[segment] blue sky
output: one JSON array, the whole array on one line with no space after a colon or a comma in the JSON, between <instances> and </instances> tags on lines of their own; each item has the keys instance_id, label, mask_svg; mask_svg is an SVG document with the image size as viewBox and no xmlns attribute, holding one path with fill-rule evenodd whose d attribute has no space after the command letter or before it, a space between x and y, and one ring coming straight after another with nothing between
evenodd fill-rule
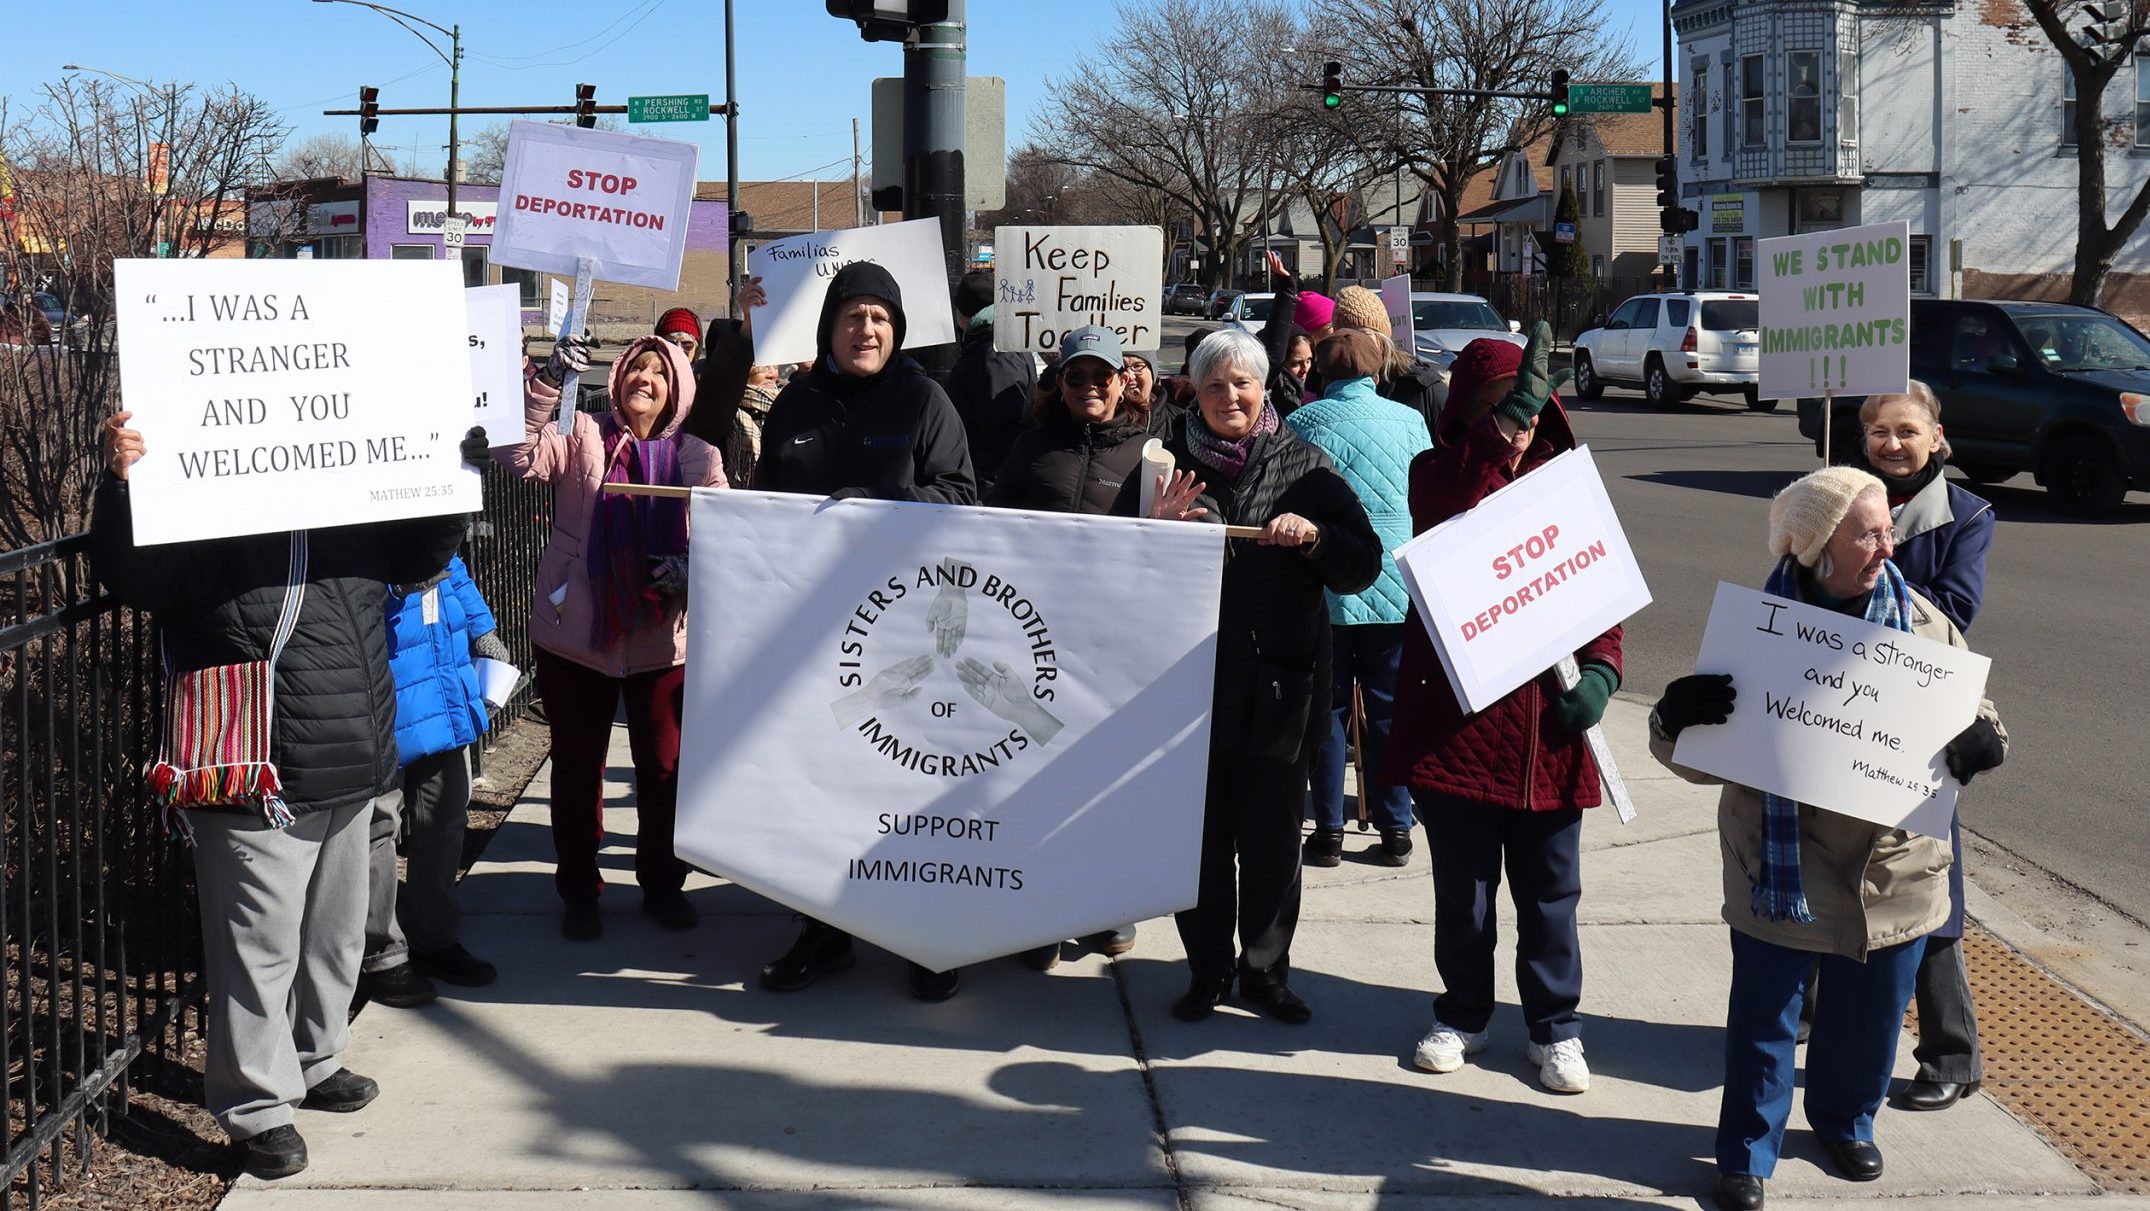
<instances>
[{"instance_id":1,"label":"blue sky","mask_svg":"<svg viewBox=\"0 0 2150 1211\"><path fill-rule=\"evenodd\" d=\"M322 117L320 109L353 107L358 84L381 86L383 107L447 104L447 65L384 16L350 5L302 0L107 0L71 20L11 20L9 67L0 90L16 106L70 62L157 81L234 82L274 104L300 136L322 130L355 134L355 119ZM724 92L720 0L584 0L400 0L392 5L445 26L461 23L466 55L461 87L466 105L567 104L578 81L595 84L600 103L622 103L630 94ZM848 174L852 117L858 117L870 157L870 79L901 74L901 50L896 44L863 42L849 25L827 16L820 0L736 0L742 174L747 180ZM1104 40L1113 22L1106 0L969 0L970 73L1007 79L1009 142L1020 142L1049 77L1065 75L1082 52ZM445 162L446 119L384 119L378 138L436 170ZM1657 0L1604 0L1612 28L1629 34L1637 58L1654 66L1660 57ZM648 127L648 132L701 141L703 179L724 176L724 129L717 119L706 125Z\"/></svg>"}]
</instances>

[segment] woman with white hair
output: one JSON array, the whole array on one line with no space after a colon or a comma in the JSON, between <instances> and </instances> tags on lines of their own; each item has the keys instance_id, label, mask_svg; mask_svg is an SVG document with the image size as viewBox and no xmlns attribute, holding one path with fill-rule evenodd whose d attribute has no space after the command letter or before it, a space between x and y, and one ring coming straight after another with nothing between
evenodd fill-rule
<instances>
[{"instance_id":1,"label":"woman with white hair","mask_svg":"<svg viewBox=\"0 0 2150 1211\"><path fill-rule=\"evenodd\" d=\"M1733 1211L1757 1209L1782 1147L1793 1096L1797 1024L1808 967L1817 954L1824 969L1806 1074L1805 1115L1837 1173L1853 1181L1880 1178L1884 1159L1873 1142L1873 1118L1888 1087L1902 1021L1927 937L1948 918L1950 853L1945 840L1883 827L1743 786L1726 784L1720 800L1718 819L1733 962L1726 1032L1726 1067L1716 1141L1715 1205ZM1860 469L1833 467L1809 474L1781 492L1770 508L1770 551L1780 559L1766 591L1960 648L1967 647L1960 630L1937 606L1909 586L1891 558L1897 548L1883 482ZM1649 719L1654 756L1690 782L1715 780L1672 763L1673 745L1685 727L1720 724L1729 719L1737 690L1729 676L1702 673L1672 681ZM2007 740L1990 702L1982 702L1978 717L1945 748L1946 765L1960 783L2001 764Z\"/></svg>"},{"instance_id":2,"label":"woman with white hair","mask_svg":"<svg viewBox=\"0 0 2150 1211\"><path fill-rule=\"evenodd\" d=\"M1159 484L1151 517L1260 527L1259 538L1226 540L1198 905L1176 916L1191 971L1190 989L1172 1006L1175 1017L1192 1022L1208 1018L1237 980L1243 999L1282 1022L1304 1023L1312 1011L1288 986L1290 945L1298 917L1300 894L1299 838L1311 759L1327 729L1332 635L1323 590L1349 595L1369 588L1381 571L1381 545L1355 493L1320 450L1283 428L1265 390L1270 368L1264 345L1249 333L1226 329L1204 339L1188 362L1197 406L1174 418L1163 438L1181 470ZM1140 485L1130 480L1120 511L1131 513Z\"/></svg>"}]
</instances>

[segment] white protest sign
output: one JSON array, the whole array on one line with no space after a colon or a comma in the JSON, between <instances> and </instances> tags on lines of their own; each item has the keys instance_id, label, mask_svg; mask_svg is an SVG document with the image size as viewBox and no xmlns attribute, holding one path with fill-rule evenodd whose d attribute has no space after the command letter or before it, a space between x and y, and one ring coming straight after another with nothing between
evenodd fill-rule
<instances>
[{"instance_id":1,"label":"white protest sign","mask_svg":"<svg viewBox=\"0 0 2150 1211\"><path fill-rule=\"evenodd\" d=\"M1477 506L1415 537L1392 554L1440 656L1451 686L1467 713L1483 710L1650 603L1650 594L1588 449L1568 450L1484 499Z\"/></svg>"},{"instance_id":2,"label":"white protest sign","mask_svg":"<svg viewBox=\"0 0 2150 1211\"><path fill-rule=\"evenodd\" d=\"M764 364L810 361L817 357L816 330L830 280L843 265L863 261L877 263L893 276L901 292L906 321L905 350L955 342L956 337L939 219L919 219L899 223L814 233L771 242L749 253L748 273L760 276L769 302L754 315L755 357Z\"/></svg>"},{"instance_id":3,"label":"white protest sign","mask_svg":"<svg viewBox=\"0 0 2150 1211\"><path fill-rule=\"evenodd\" d=\"M1757 250L1760 331L1760 398L1776 399L1835 394L1899 393L1907 390L1910 316L1908 224L1900 221L1818 233L1761 240Z\"/></svg>"},{"instance_id":4,"label":"white protest sign","mask_svg":"<svg viewBox=\"0 0 2150 1211\"><path fill-rule=\"evenodd\" d=\"M1415 348L1415 336L1411 298L1411 278L1407 275L1398 275L1380 281L1380 292L1386 314L1390 324L1394 342L1401 348L1408 351Z\"/></svg>"},{"instance_id":5,"label":"white protest sign","mask_svg":"<svg viewBox=\"0 0 2150 1211\"><path fill-rule=\"evenodd\" d=\"M550 282L546 329L556 337L561 335L570 303L570 287L568 282L561 278L551 278Z\"/></svg>"},{"instance_id":6,"label":"white protest sign","mask_svg":"<svg viewBox=\"0 0 2150 1211\"><path fill-rule=\"evenodd\" d=\"M519 444L524 440L525 418L521 369L521 317L519 285L509 284L470 288L464 291L468 320L468 352L475 407L474 424L484 427L490 444L495 446Z\"/></svg>"},{"instance_id":7,"label":"white protest sign","mask_svg":"<svg viewBox=\"0 0 2150 1211\"><path fill-rule=\"evenodd\" d=\"M143 545L474 511L482 507L479 473L463 464L458 447L472 420L468 322L460 265L454 261L121 259L115 263L123 402L149 451L130 471L135 539Z\"/></svg>"},{"instance_id":8,"label":"white protest sign","mask_svg":"<svg viewBox=\"0 0 2150 1211\"><path fill-rule=\"evenodd\" d=\"M1224 535L1215 526L859 500L829 505L819 498L744 491L695 491L691 505L689 649L684 714L675 847L684 859L939 971L1175 911L1196 903Z\"/></svg>"},{"instance_id":9,"label":"white protest sign","mask_svg":"<svg viewBox=\"0 0 2150 1211\"><path fill-rule=\"evenodd\" d=\"M493 262L546 273L575 274L579 257L594 259L599 280L671 290L677 290L696 180L698 148L695 144L522 120L511 122L490 253Z\"/></svg>"},{"instance_id":10,"label":"white protest sign","mask_svg":"<svg viewBox=\"0 0 2150 1211\"><path fill-rule=\"evenodd\" d=\"M998 227L994 245L994 338L998 352L1055 352L1069 330L1093 324L1115 330L1124 349L1149 350L1160 348L1163 286L1163 236L1160 228L1139 226Z\"/></svg>"},{"instance_id":11,"label":"white protest sign","mask_svg":"<svg viewBox=\"0 0 2150 1211\"><path fill-rule=\"evenodd\" d=\"M1724 725L1688 727L1681 732L1673 758L1683 766L1875 824L1946 838L1960 786L1947 771L1943 750L1976 716L1992 662L1984 656L1857 618L1720 582L1696 665L1700 673L1731 674L1736 699L1732 715Z\"/></svg>"}]
</instances>

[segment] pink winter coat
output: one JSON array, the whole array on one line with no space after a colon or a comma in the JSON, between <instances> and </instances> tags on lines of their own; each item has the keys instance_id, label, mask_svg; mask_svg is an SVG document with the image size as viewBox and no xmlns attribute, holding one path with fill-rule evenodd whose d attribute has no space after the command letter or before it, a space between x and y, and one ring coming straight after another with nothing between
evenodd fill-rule
<instances>
[{"instance_id":1,"label":"pink winter coat","mask_svg":"<svg viewBox=\"0 0 2150 1211\"><path fill-rule=\"evenodd\" d=\"M601 425L592 415L570 411L571 427L564 436L552 424L561 395L532 369L525 375L526 429L522 444L494 449L495 458L522 477L554 485L552 533L538 566L530 626L531 642L547 651L614 677L672 667L685 662L685 610L674 612L667 624L632 632L601 648L593 642L594 599L584 552L596 499L607 473ZM660 436L676 435L693 404L694 378L685 354L668 339L653 336L636 339L613 362L608 383L611 399L621 399L627 366L643 351L653 349L663 353L674 398ZM720 454L698 438L680 435L678 461L684 483L726 487ZM615 402L614 416L623 426L627 421Z\"/></svg>"}]
</instances>

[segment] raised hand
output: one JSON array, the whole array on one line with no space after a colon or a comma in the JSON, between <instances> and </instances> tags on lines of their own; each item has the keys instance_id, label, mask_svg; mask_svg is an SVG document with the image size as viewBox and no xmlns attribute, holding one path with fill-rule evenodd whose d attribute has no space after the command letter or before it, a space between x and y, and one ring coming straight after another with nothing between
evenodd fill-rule
<instances>
[{"instance_id":1,"label":"raised hand","mask_svg":"<svg viewBox=\"0 0 2150 1211\"><path fill-rule=\"evenodd\" d=\"M1540 320L1534 326L1524 353L1523 365L1510 392L1495 408L1496 413L1506 417L1518 426L1528 428L1558 388L1570 375L1565 371L1557 378L1550 373L1549 362L1554 340L1550 325Z\"/></svg>"},{"instance_id":2,"label":"raised hand","mask_svg":"<svg viewBox=\"0 0 2150 1211\"><path fill-rule=\"evenodd\" d=\"M1193 505L1206 489L1206 483L1197 482L1193 471L1178 471L1160 477L1150 516L1155 519L1191 521L1207 516L1207 508Z\"/></svg>"},{"instance_id":3,"label":"raised hand","mask_svg":"<svg viewBox=\"0 0 2150 1211\"><path fill-rule=\"evenodd\" d=\"M548 382L558 385L564 383L569 377L578 376L590 368L590 351L595 341L586 335L560 337L543 371Z\"/></svg>"},{"instance_id":4,"label":"raised hand","mask_svg":"<svg viewBox=\"0 0 2150 1211\"><path fill-rule=\"evenodd\" d=\"M753 327L753 309L766 306L768 302L761 275L752 275L747 278L739 293L733 310L742 318L742 326L750 335Z\"/></svg>"},{"instance_id":5,"label":"raised hand","mask_svg":"<svg viewBox=\"0 0 2150 1211\"><path fill-rule=\"evenodd\" d=\"M938 596L928 611L926 627L935 640L935 654L942 658L952 659L960 647L967 629L967 591L956 582L956 574L969 568L967 564L953 559L944 559L940 567L949 574L949 581L942 586Z\"/></svg>"}]
</instances>

